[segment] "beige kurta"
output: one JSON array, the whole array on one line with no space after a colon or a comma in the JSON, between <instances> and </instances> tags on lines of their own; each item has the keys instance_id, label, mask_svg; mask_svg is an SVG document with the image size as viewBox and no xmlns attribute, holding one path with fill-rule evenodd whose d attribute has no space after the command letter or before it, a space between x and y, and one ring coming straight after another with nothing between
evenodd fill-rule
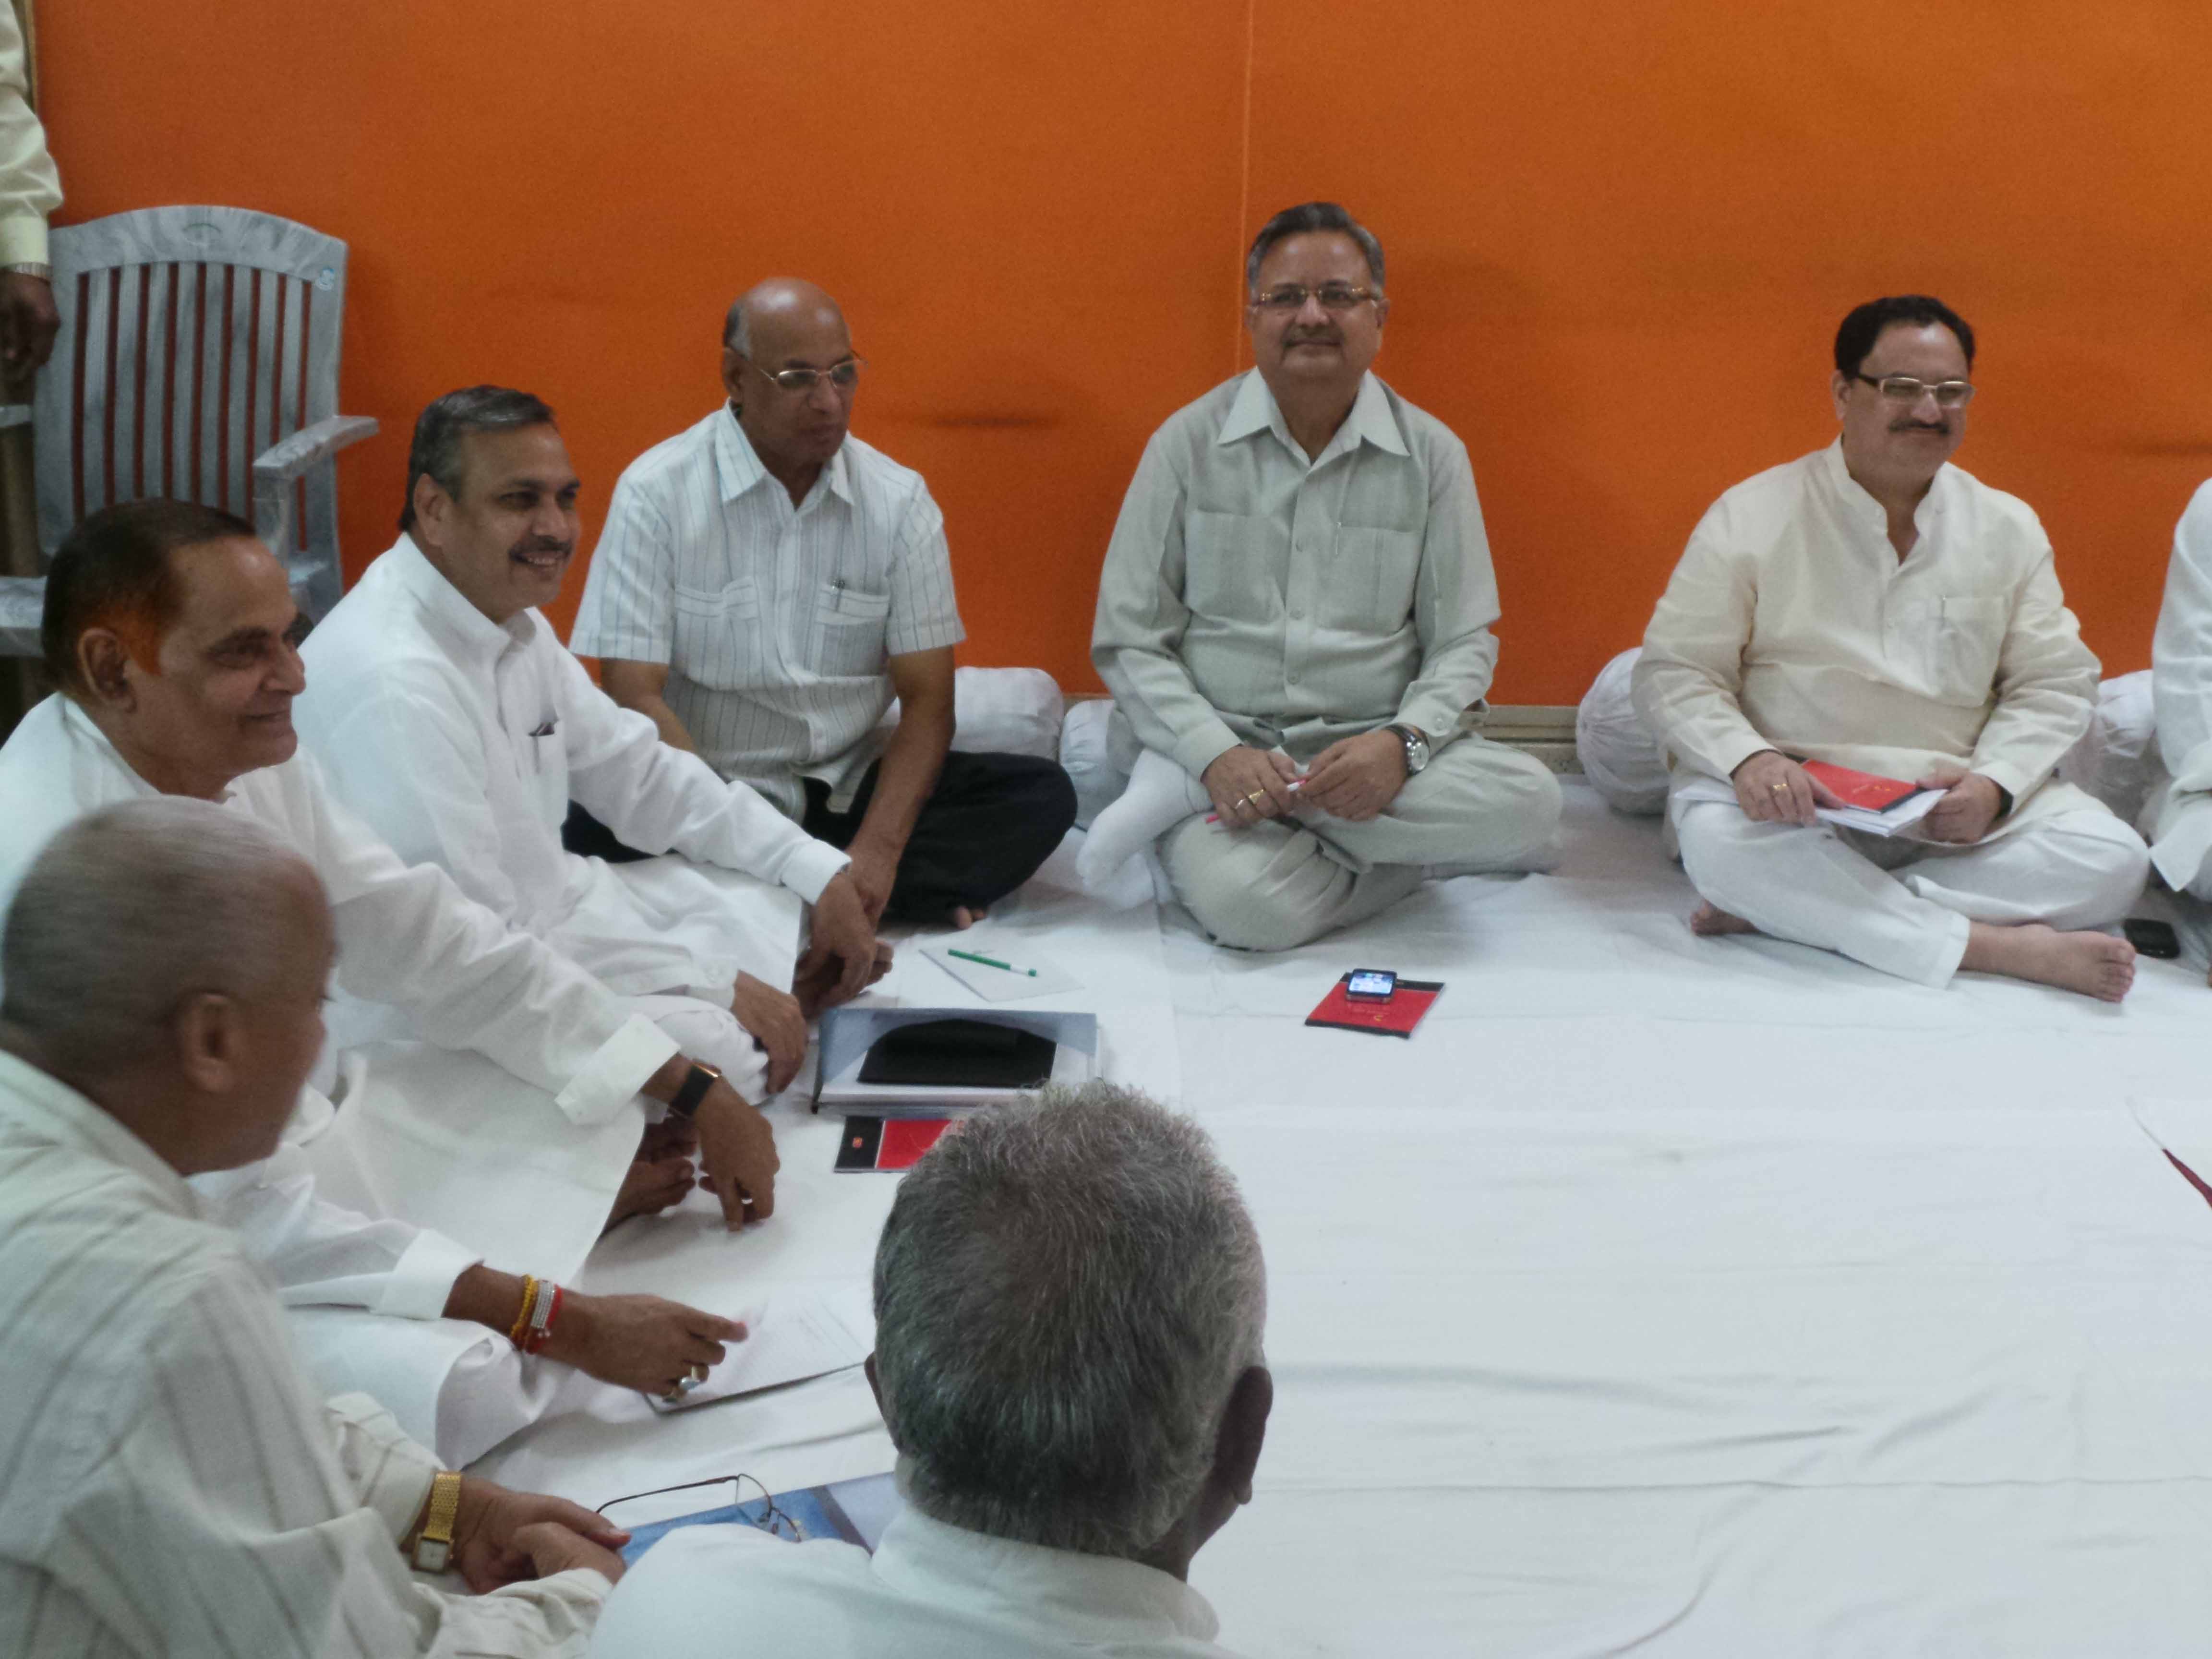
<instances>
[{"instance_id":1,"label":"beige kurta","mask_svg":"<svg viewBox=\"0 0 2212 1659\"><path fill-rule=\"evenodd\" d=\"M2078 788L2051 779L2052 768L2089 725L2100 670L2063 599L2047 537L2026 504L1945 465L1916 514L1920 539L1901 562L1888 540L1884 510L1846 471L1840 443L1754 477L1723 495L1697 527L1650 624L1632 682L1636 708L1677 768L1723 781L1749 756L1768 748L1909 780L1946 761L1992 778L2016 803L1991 836L2094 803Z\"/></svg>"}]
</instances>

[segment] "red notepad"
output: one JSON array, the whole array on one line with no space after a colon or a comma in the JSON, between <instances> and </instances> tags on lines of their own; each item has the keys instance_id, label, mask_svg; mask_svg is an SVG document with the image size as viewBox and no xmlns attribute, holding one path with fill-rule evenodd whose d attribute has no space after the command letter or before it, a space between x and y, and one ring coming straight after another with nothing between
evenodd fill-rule
<instances>
[{"instance_id":1,"label":"red notepad","mask_svg":"<svg viewBox=\"0 0 2212 1659\"><path fill-rule=\"evenodd\" d=\"M1346 994L1351 975L1346 973L1304 1022L1309 1027L1331 1027L1407 1038L1444 988L1443 982L1398 980L1394 995L1386 1001L1354 1000Z\"/></svg>"},{"instance_id":2,"label":"red notepad","mask_svg":"<svg viewBox=\"0 0 2212 1659\"><path fill-rule=\"evenodd\" d=\"M1829 789L1844 805L1880 812L1920 792L1920 785L1814 760L1801 763L1806 773Z\"/></svg>"}]
</instances>

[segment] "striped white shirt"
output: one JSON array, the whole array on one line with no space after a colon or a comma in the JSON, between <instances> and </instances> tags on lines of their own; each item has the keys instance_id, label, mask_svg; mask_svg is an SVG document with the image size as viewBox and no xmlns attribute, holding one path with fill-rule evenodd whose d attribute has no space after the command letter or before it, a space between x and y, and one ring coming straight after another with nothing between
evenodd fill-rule
<instances>
[{"instance_id":1,"label":"striped white shirt","mask_svg":"<svg viewBox=\"0 0 2212 1659\"><path fill-rule=\"evenodd\" d=\"M942 516L920 475L849 435L799 507L764 467L726 406L639 457L620 477L592 559L571 645L579 654L670 665L664 696L703 757L725 778L744 780L793 817L804 812L803 777L827 781L842 811L883 744L876 731L893 697L888 658L957 645L962 639Z\"/></svg>"},{"instance_id":2,"label":"striped white shirt","mask_svg":"<svg viewBox=\"0 0 2212 1659\"><path fill-rule=\"evenodd\" d=\"M609 1585L599 1573L581 1569L477 1597L425 1587L413 1580L396 1546L420 1510L437 1463L365 1395L319 1402L300 1372L273 1293L231 1235L199 1218L190 1189L154 1152L84 1097L11 1055L0 1054L0 1653L62 1659L135 1656L391 1659L395 1655L580 1655Z\"/></svg>"}]
</instances>

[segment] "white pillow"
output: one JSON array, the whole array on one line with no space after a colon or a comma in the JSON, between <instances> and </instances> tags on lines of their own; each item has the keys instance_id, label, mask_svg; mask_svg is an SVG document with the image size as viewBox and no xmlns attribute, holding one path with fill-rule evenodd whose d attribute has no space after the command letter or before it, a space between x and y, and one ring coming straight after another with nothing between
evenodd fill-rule
<instances>
[{"instance_id":1,"label":"white pillow","mask_svg":"<svg viewBox=\"0 0 2212 1659\"><path fill-rule=\"evenodd\" d=\"M1134 757L1122 755L1123 745L1114 731L1115 706L1109 698L1091 698L1075 701L1066 709L1060 737L1060 762L1074 784L1078 801L1077 826L1085 829L1127 789Z\"/></svg>"},{"instance_id":2,"label":"white pillow","mask_svg":"<svg viewBox=\"0 0 2212 1659\"><path fill-rule=\"evenodd\" d=\"M2151 672L2142 671L2101 682L2090 727L2058 763L2056 775L2099 799L2130 825L2138 823L2150 793L2166 781L2166 772L2158 747Z\"/></svg>"},{"instance_id":3,"label":"white pillow","mask_svg":"<svg viewBox=\"0 0 2212 1659\"><path fill-rule=\"evenodd\" d=\"M1057 684L1047 672L1034 668L959 667L955 673L956 727L951 747L969 752L1008 752L1054 760L1059 757L1065 702ZM895 698L878 726L886 730L896 725L901 708Z\"/></svg>"},{"instance_id":4,"label":"white pillow","mask_svg":"<svg viewBox=\"0 0 2212 1659\"><path fill-rule=\"evenodd\" d=\"M1630 678L1641 653L1639 647L1618 654L1602 668L1578 707L1576 725L1577 756L1590 785L1615 809L1632 815L1653 816L1664 811L1669 778L1659 745L1637 714L1630 698Z\"/></svg>"}]
</instances>

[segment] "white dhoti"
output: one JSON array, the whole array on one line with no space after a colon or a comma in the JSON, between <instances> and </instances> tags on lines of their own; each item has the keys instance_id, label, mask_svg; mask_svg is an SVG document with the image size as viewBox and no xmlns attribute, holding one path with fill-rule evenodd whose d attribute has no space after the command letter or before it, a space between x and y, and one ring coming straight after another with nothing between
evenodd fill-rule
<instances>
[{"instance_id":1,"label":"white dhoti","mask_svg":"<svg viewBox=\"0 0 2212 1659\"><path fill-rule=\"evenodd\" d=\"M1250 950L1286 950L1377 913L1419 887L1426 866L1449 866L1455 871L1522 868L1547 847L1558 826L1563 802L1559 782L1540 761L1502 745L1468 736L1443 749L1376 818L1356 823L1317 815L1310 823L1267 820L1237 830L1208 823L1194 814L1168 833L1160 844L1161 858L1177 897L1217 942Z\"/></svg>"},{"instance_id":2,"label":"white dhoti","mask_svg":"<svg viewBox=\"0 0 2212 1659\"><path fill-rule=\"evenodd\" d=\"M1870 967L1936 988L1955 973L1967 945L1971 922L2040 923L2067 930L2105 927L2124 917L2140 894L2148 870L2148 853L2140 837L2108 810L2087 798L1972 845L1955 847L1844 830L1826 823L1808 827L1753 822L1733 800L1703 799L1678 788L1668 809L1686 871L1702 898L1771 936L1832 950Z\"/></svg>"}]
</instances>

